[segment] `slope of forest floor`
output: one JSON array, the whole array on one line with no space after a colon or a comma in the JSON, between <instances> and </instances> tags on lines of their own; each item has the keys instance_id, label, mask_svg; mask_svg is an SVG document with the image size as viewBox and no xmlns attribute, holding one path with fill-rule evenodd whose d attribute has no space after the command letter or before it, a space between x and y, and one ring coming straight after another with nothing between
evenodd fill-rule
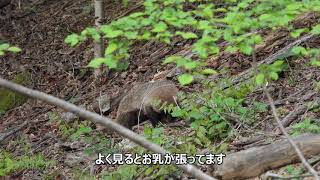
<instances>
[{"instance_id":1,"label":"slope of forest floor","mask_svg":"<svg viewBox=\"0 0 320 180\"><path fill-rule=\"evenodd\" d=\"M93 57L93 44L90 40L74 48L67 46L64 42L65 37L74 32L79 32L94 23L92 1L86 0L72 0L58 1L40 0L36 1L26 0L21 0L20 5L15 1L0 10L0 36L11 43L22 48L22 52L18 54L8 54L0 59L0 76L10 80L18 73L26 71L32 73L32 82L28 87L42 91L78 105L88 105L101 94L107 94L112 97L131 87L137 82L146 82L152 80L155 74L173 68L169 65L165 66L161 65L163 58L171 54L187 52L193 41L174 40L174 45L170 46L155 42L141 43L136 43L131 52L129 69L125 72L111 72L108 77L102 77L97 87L93 83L92 71L84 68ZM11 178L32 179L41 179L41 173L70 176L75 170L72 163L77 164L78 172L91 167L90 163L97 157L82 156L87 143L84 139L73 141L62 135L57 116L63 114L62 110L38 101L30 100L23 105L9 111L0 118L0 133L24 125L19 131L1 143L1 147L16 156L23 154L27 145L30 154L41 153L48 159L53 159L58 163L50 169L43 171L28 170L18 171L12 174ZM320 71L316 68L310 68L304 59L286 59L290 69L282 74L280 79L269 86L281 116L284 117L303 103L320 97L319 93L315 89L315 82L320 82ZM275 135L276 124L270 111L256 118L255 126L248 128L239 128L239 136L230 143L230 152L267 144L280 137ZM211 62L211 66L218 69L230 68L230 75L236 75L251 67L251 58L238 53L224 53L219 57ZM262 32L267 40L257 51L258 60L262 60L295 40L286 33L280 30L276 33ZM142 8L138 1L133 1L126 7L118 1L108 1L105 5L106 15L105 22L109 22ZM296 22L296 26L307 27L319 21L319 18L311 14ZM262 90L258 89L247 97L248 103L254 100L268 104ZM320 117L319 112L311 112L307 111L296 117L296 121L309 117ZM310 47L320 47L320 38L313 38L302 45ZM178 136L187 132L167 127L165 131ZM189 88L179 87L186 92L199 91L200 85L195 84ZM250 137L260 137L258 141L245 145ZM96 174L102 171L101 167L94 169ZM91 134L101 137L95 129ZM111 170L116 167L107 167L103 170ZM79 160L75 157L88 158Z\"/></svg>"}]
</instances>

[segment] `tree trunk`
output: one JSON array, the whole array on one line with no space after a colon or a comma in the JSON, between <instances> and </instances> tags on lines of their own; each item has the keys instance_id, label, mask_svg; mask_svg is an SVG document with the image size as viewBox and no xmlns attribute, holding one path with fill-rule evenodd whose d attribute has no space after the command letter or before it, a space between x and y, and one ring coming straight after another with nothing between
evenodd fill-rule
<instances>
[{"instance_id":1,"label":"tree trunk","mask_svg":"<svg viewBox=\"0 0 320 180\"><path fill-rule=\"evenodd\" d=\"M95 0L94 4L95 10L95 25L97 29L99 29L104 18L104 0ZM102 39L101 37L100 41L95 43L94 48L94 56L95 58L102 57L104 53L104 44ZM103 67L100 67L96 69L94 73L96 80L103 72Z\"/></svg>"}]
</instances>

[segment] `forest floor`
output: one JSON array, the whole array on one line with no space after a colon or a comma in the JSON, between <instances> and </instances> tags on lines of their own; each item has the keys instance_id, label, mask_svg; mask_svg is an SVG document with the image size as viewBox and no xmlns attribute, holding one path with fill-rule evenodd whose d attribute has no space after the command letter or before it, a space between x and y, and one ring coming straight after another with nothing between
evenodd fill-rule
<instances>
[{"instance_id":1,"label":"forest floor","mask_svg":"<svg viewBox=\"0 0 320 180\"><path fill-rule=\"evenodd\" d=\"M67 0L63 1L53 0L21 0L19 6L16 0L4 8L0 9L0 35L11 44L21 47L23 51L18 54L8 54L0 59L0 76L6 79L11 79L18 73L26 71L32 73L32 82L28 87L47 93L73 103L87 107L101 94L107 94L113 98L124 90L128 90L137 82L146 82L152 80L155 74L174 68L170 65L160 65L165 56L188 51L193 42L176 39L171 47L158 42L136 43L131 51L130 64L128 71L124 72L110 72L108 77L102 77L98 85L94 85L92 71L84 68L93 57L93 44L90 40L73 48L64 43L66 36L74 32L78 33L86 27L94 25L92 1L84 0ZM59 163L50 169L42 170L24 170L15 172L6 178L23 179L41 179L43 173L50 174L61 180L60 174L71 178L75 170L74 164L78 164L78 173L82 169L87 169L96 157L88 157L83 155L83 150L89 145L82 139L75 141L62 135L57 116L63 114L62 110L39 101L29 100L28 102L9 111L0 118L0 133L25 124L18 132L1 142L1 147L16 156L23 154L27 145L30 154L42 153L47 159L52 159ZM286 59L290 69L282 74L279 80L268 85L282 118L305 102L320 98L319 91L315 91L315 82L320 82L320 70L306 65L306 59ZM230 152L270 143L271 140L279 139L279 136L268 136L275 133L276 124L270 111L262 116L257 117L255 126L250 129L252 133L246 137L240 136L230 142ZM251 58L239 53L222 53L222 55L211 62L211 67L218 69L230 68L229 75L235 76L250 68ZM262 32L266 40L257 52L258 61L262 60L294 41L286 32L281 30L276 33L271 33L267 31ZM142 9L141 5L133 0L126 8L121 3L108 0L105 6L106 14L105 23L126 15L132 12ZM318 16L309 15L295 22L295 26L306 27L320 21ZM248 101L253 100L268 104L262 90L258 89L247 97ZM296 117L296 123L308 117L320 117L319 112L312 112L306 111ZM320 38L312 38L307 42L303 42L303 46L314 47L319 47ZM201 86L198 84L188 87L180 87L181 91L189 92L200 91ZM265 137L256 142L245 145L238 142L244 142L251 137L261 136ZM94 170L96 174L102 171L102 167ZM173 131L177 136L185 131ZM98 134L94 128L92 135ZM104 169L110 170L115 167L109 167ZM116 109L113 109L112 118ZM316 168L320 169L320 164Z\"/></svg>"}]
</instances>

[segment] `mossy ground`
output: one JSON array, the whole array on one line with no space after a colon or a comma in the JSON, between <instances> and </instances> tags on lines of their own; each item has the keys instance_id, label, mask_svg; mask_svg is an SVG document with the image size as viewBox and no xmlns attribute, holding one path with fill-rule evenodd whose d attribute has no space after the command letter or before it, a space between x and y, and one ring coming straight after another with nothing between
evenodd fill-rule
<instances>
[{"instance_id":1,"label":"mossy ground","mask_svg":"<svg viewBox=\"0 0 320 180\"><path fill-rule=\"evenodd\" d=\"M7 111L15 107L19 106L23 104L27 101L28 98L27 97L20 94L6 89L0 88L0 116L6 112ZM29 83L31 78L31 74L28 72L24 72L17 74L13 80L12 81L18 84L25 85Z\"/></svg>"}]
</instances>

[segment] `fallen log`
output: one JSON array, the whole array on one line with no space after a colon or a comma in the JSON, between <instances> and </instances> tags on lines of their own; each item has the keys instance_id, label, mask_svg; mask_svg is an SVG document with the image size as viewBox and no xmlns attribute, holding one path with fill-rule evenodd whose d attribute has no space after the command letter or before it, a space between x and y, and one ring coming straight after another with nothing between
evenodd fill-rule
<instances>
[{"instance_id":1,"label":"fallen log","mask_svg":"<svg viewBox=\"0 0 320 180\"><path fill-rule=\"evenodd\" d=\"M275 169L291 164L300 162L300 161L295 151L292 147L287 140L283 140L261 147L253 148L246 150L227 155L224 159L222 165L214 165L210 167L212 175L217 178L222 179L243 179L247 178L256 177L269 170ZM320 155L320 135L310 134L306 134L293 138L293 140L298 146L306 158L309 158L315 155Z\"/></svg>"}]
</instances>

